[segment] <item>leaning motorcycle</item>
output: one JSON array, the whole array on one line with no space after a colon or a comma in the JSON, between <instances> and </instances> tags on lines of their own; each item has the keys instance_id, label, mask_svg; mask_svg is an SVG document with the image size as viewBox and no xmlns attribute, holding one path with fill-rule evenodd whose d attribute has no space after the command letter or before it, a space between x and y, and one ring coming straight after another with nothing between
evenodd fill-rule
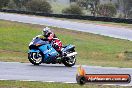
<instances>
[{"instance_id":1,"label":"leaning motorcycle","mask_svg":"<svg viewBox=\"0 0 132 88\"><path fill-rule=\"evenodd\" d=\"M57 52L52 46L52 44L47 41L45 41L40 38L36 36L30 43L29 46L28 58L31 63L35 65L40 65L41 63L52 64L58 64L56 63L61 64L62 62L65 66L70 67L74 66L76 62L76 58L75 57L77 54L77 52L75 52L75 46L70 44L62 47L61 52L62 53Z\"/></svg>"}]
</instances>

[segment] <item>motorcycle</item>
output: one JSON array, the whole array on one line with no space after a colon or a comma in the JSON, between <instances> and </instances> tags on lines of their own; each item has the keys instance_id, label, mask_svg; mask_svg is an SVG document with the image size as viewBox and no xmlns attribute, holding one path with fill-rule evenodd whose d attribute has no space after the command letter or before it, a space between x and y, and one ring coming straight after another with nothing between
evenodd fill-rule
<instances>
[{"instance_id":1,"label":"motorcycle","mask_svg":"<svg viewBox=\"0 0 132 88\"><path fill-rule=\"evenodd\" d=\"M70 44L62 47L61 52L62 53L57 52L52 46L52 43L48 42L50 41L45 41L40 38L37 36L30 42L29 47L28 58L31 63L35 65L40 65L41 63L52 64L62 64L62 62L65 66L70 67L74 66L76 62L76 58L75 57L77 54L77 52L75 52L75 46Z\"/></svg>"}]
</instances>

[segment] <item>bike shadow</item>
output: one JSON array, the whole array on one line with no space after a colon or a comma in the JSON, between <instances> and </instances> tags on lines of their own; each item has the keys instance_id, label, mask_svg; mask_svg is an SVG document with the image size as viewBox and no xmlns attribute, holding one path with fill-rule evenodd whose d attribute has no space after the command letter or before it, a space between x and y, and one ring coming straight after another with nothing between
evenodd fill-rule
<instances>
[{"instance_id":1,"label":"bike shadow","mask_svg":"<svg viewBox=\"0 0 132 88\"><path fill-rule=\"evenodd\" d=\"M33 64L29 65L28 66L36 68L69 68L67 69L77 68L77 66L69 67L64 66L66 65L60 64L47 64L35 65L31 65Z\"/></svg>"}]
</instances>

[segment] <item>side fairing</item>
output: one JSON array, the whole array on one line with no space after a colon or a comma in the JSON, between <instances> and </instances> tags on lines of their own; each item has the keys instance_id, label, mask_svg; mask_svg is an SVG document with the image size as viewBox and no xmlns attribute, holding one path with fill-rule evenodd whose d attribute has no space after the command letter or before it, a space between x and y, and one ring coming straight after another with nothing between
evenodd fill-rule
<instances>
[{"instance_id":1,"label":"side fairing","mask_svg":"<svg viewBox=\"0 0 132 88\"><path fill-rule=\"evenodd\" d=\"M30 49L28 53L33 53L31 52L38 53L41 51L35 49L31 49L31 51Z\"/></svg>"},{"instance_id":2,"label":"side fairing","mask_svg":"<svg viewBox=\"0 0 132 88\"><path fill-rule=\"evenodd\" d=\"M55 60L53 59L57 59L56 58L59 53L49 44L45 44L47 45L43 45L39 47L39 50L43 53L44 57L44 61L42 62L53 62Z\"/></svg>"}]
</instances>

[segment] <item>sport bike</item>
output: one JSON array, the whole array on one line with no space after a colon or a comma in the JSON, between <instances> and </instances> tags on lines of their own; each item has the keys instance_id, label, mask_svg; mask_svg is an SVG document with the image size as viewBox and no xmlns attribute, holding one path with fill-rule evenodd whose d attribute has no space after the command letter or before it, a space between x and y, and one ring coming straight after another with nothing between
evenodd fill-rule
<instances>
[{"instance_id":1,"label":"sport bike","mask_svg":"<svg viewBox=\"0 0 132 88\"><path fill-rule=\"evenodd\" d=\"M57 52L53 47L53 44L48 41L45 41L40 38L36 36L30 43L29 46L28 58L31 63L35 65L40 65L41 63L52 64L62 64L62 62L65 66L70 67L74 66L76 62L76 58L75 57L77 54L77 52L75 52L75 46L70 44L62 47L61 52Z\"/></svg>"}]
</instances>

